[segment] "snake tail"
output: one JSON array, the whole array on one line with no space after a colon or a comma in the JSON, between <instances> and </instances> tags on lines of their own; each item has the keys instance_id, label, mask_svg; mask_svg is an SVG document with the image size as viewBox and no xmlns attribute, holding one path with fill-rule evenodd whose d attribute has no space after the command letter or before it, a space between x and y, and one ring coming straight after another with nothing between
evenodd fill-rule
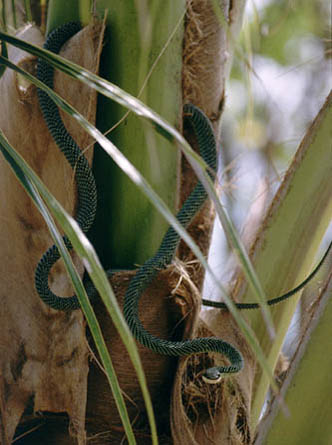
<instances>
[{"instance_id":1,"label":"snake tail","mask_svg":"<svg viewBox=\"0 0 332 445\"><path fill-rule=\"evenodd\" d=\"M58 107L48 95L47 93L38 88L38 97L40 106L44 119L53 138L73 170L77 189L78 201L77 209L75 218L83 232L86 233L91 226L95 218L97 202L97 194L95 181L89 164L78 145L68 132L61 118ZM81 308L78 299L75 295L67 298L63 298L56 295L50 290L48 282L48 277L52 267L57 262L60 257L57 247L54 245L48 249L39 262L36 268L35 275L35 287L40 297L46 304L54 309L66 311ZM58 54L63 45L82 28L78 22L69 22L51 32L47 38L43 48ZM37 70L37 78L49 87L53 89L54 85L54 68L42 59L38 59ZM72 249L72 245L68 238L64 235L63 239L67 249Z\"/></svg>"},{"instance_id":2,"label":"snake tail","mask_svg":"<svg viewBox=\"0 0 332 445\"><path fill-rule=\"evenodd\" d=\"M297 286L284 294L280 296L267 300L266 303L267 305L272 306L277 304L288 299L303 289L316 275L324 263L332 247L332 243L331 241L328 247L323 256L312 272ZM206 306L212 307L224 310L229 310L226 304L222 302L219 302L206 299L202 299L202 304ZM262 306L258 303L234 303L237 309L243 310L258 309Z\"/></svg>"},{"instance_id":3,"label":"snake tail","mask_svg":"<svg viewBox=\"0 0 332 445\"><path fill-rule=\"evenodd\" d=\"M180 239L180 237L173 227L169 227L156 254L142 265L130 282L125 295L124 306L124 316L136 340L153 351L159 354L174 356L182 356L206 352L215 352L224 355L230 362L229 366L214 367L206 370L204 378L207 383L217 383L224 374L238 373L243 367L243 359L241 353L229 343L217 338L211 337L180 341L169 341L154 336L144 328L139 318L139 301L142 295L147 289L159 272L167 267L171 262ZM188 119L192 127L200 149L200 153L210 169L215 173L216 167L216 145L212 127L210 122L203 112L193 105L188 104L184 106L184 118ZM207 198L206 190L199 181L176 216L183 227L187 227L190 222Z\"/></svg>"}]
</instances>

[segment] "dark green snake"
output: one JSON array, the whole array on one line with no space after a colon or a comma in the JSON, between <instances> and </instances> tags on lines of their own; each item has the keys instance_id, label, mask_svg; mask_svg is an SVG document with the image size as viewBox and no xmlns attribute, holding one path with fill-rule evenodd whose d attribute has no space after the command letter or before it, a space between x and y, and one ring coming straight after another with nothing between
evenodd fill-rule
<instances>
[{"instance_id":1,"label":"dark green snake","mask_svg":"<svg viewBox=\"0 0 332 445\"><path fill-rule=\"evenodd\" d=\"M67 131L62 120L57 106L50 98L46 92L38 89L38 95L40 107L47 126L51 134L58 146L65 156L74 172L77 186L78 202L76 220L83 232L86 233L90 228L95 218L97 203L97 194L95 181L91 169L87 160L74 140ZM60 255L56 245L52 245L43 256L37 266L35 276L35 284L37 292L45 303L54 309L61 310L74 310L80 307L77 297L62 298L56 295L50 290L48 282L48 276L52 267L59 259ZM52 32L43 47L55 53L59 52L64 43L81 29L80 23L71 22ZM53 89L53 79L54 71L53 67L42 60L38 60L37 71L37 77L49 87ZM70 241L65 235L63 238L65 244L68 249L73 248Z\"/></svg>"},{"instance_id":2,"label":"dark green snake","mask_svg":"<svg viewBox=\"0 0 332 445\"><path fill-rule=\"evenodd\" d=\"M201 338L175 342L161 339L152 335L145 329L140 321L138 310L140 297L156 277L159 272L167 267L171 262L180 239L178 234L171 226L167 231L156 254L141 266L129 284L124 301L124 316L135 338L145 346L160 354L175 356L182 356L205 352L216 352L225 355L231 365L209 368L205 373L204 380L209 383L218 383L224 374L237 373L243 368L243 359L241 353L229 343L213 337ZM38 90L39 103L46 123L52 136L74 171L78 194L78 203L76 219L82 230L86 233L92 225L95 216L97 201L96 185L88 162L76 143L67 131L61 119L58 108L45 92ZM48 276L52 267L60 257L57 247L53 245L43 256L37 266L35 274L35 283L36 289L42 301L54 309L64 311L80 309L80 305L76 295L66 298L59 297L50 290L48 282ZM216 145L213 130L210 122L203 112L193 105L188 104L184 106L184 119L188 121L194 132L202 157L212 172L216 172ZM176 216L182 226L187 227L208 196L203 186L199 181ZM45 49L58 53L64 43L81 29L80 23L70 22L54 30L48 37L44 45ZM40 58L38 59L37 78L53 89L53 68ZM266 301L270 306L290 297L304 287L316 273L326 257L327 251L319 264L306 280L294 289L280 297ZM227 310L227 306L223 303L215 302L203 299L203 304ZM239 309L250 309L259 308L259 304L235 303ZM88 283L87 290L89 297L93 297L94 289ZM63 236L66 248L71 249L71 244L68 238Z\"/></svg>"}]
</instances>

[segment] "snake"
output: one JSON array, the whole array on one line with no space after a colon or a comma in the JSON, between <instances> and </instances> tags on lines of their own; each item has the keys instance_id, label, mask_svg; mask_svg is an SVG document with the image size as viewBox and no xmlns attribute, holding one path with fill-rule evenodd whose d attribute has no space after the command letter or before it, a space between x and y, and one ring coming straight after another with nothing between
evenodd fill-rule
<instances>
[{"instance_id":1,"label":"snake","mask_svg":"<svg viewBox=\"0 0 332 445\"><path fill-rule=\"evenodd\" d=\"M159 338L151 334L142 324L139 317L139 304L141 296L151 284L161 270L165 269L171 264L180 240L180 236L171 225L166 232L156 253L141 266L131 280L125 293L123 311L125 319L135 339L146 347L159 354L173 356L188 356L193 354L213 352L221 354L227 358L229 365L212 367L205 370L203 378L206 383L218 383L226 374L237 374L243 369L244 361L241 352L231 344L216 337L197 338L180 341L172 341ZM51 135L73 170L77 189L78 201L75 218L83 232L87 233L94 221L97 207L97 189L91 168L80 148L66 129L57 106L45 91L38 89L38 98L43 117ZM190 126L196 139L200 154L207 165L212 179L217 169L217 157L216 142L211 122L199 108L192 104L185 104L183 108L184 119ZM38 263L35 272L35 287L39 296L44 303L55 310L72 311L80 308L80 303L76 295L64 298L53 293L49 287L48 278L50 271L60 257L57 246L53 245L44 254ZM207 192L199 180L176 215L177 220L186 229L207 198ZM82 28L79 22L69 22L53 30L45 41L44 48L57 54L65 43ZM54 68L39 57L37 64L37 78L53 90L54 84ZM268 306L288 298L301 290L314 276L327 256L327 252L316 268L300 285L283 295L267 301ZM226 304L203 299L201 304L227 310ZM255 309L261 306L257 303L234 303L240 309ZM93 298L95 291L90 282L86 287L89 298ZM72 249L72 244L65 234L62 238L67 249ZM111 269L108 274L113 274Z\"/></svg>"},{"instance_id":2,"label":"snake","mask_svg":"<svg viewBox=\"0 0 332 445\"><path fill-rule=\"evenodd\" d=\"M84 233L88 232L95 218L97 206L97 191L94 177L88 161L75 141L66 129L57 106L44 90L37 89L38 98L41 111L49 131L57 145L60 149L73 170L77 189L78 200L76 216L75 218L78 224ZM35 287L40 297L44 303L56 310L71 310L80 309L80 304L76 295L66 298L62 298L53 293L50 288L48 282L48 276L53 266L60 259L60 252L55 244L44 253L37 266L35 272ZM81 25L77 22L70 22L52 31L44 44L44 49L51 51L57 54L68 39L74 35L81 29ZM53 89L54 85L54 71L53 67L41 59L38 59L37 66L37 78L49 87ZM68 250L72 250L72 245L66 234L63 238L64 243Z\"/></svg>"}]
</instances>

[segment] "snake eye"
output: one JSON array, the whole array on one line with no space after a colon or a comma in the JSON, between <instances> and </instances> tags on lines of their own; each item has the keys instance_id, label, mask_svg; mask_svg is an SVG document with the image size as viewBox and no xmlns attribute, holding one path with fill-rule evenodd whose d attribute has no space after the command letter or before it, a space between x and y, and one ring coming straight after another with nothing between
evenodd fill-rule
<instances>
[{"instance_id":1,"label":"snake eye","mask_svg":"<svg viewBox=\"0 0 332 445\"><path fill-rule=\"evenodd\" d=\"M211 368L207 369L205 373L202 377L203 381L208 384L217 384L221 382L223 377L223 375L219 370L218 368L214 367L215 368Z\"/></svg>"}]
</instances>

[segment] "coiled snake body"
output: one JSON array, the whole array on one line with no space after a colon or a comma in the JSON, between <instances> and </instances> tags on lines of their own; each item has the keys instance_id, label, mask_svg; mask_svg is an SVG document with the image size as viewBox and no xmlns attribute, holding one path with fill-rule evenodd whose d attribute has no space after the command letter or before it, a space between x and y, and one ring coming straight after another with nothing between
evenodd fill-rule
<instances>
[{"instance_id":1,"label":"coiled snake body","mask_svg":"<svg viewBox=\"0 0 332 445\"><path fill-rule=\"evenodd\" d=\"M229 343L213 337L195 339L175 342L161 339L152 335L145 329L140 321L138 312L139 300L143 293L152 282L160 270L165 269L171 262L180 239L176 231L171 226L167 231L156 254L141 266L131 281L125 294L124 309L124 316L135 338L145 346L160 354L176 356L181 356L205 352L215 352L223 354L229 361L231 365L209 368L205 373L204 380L208 383L218 383L223 374L238 373L243 367L243 359L241 353ZM74 171L78 194L78 203L76 219L82 230L86 233L92 225L95 217L97 201L96 185L88 162L76 143L67 131L60 116L58 108L45 92L38 90L39 103L46 123L52 136ZM57 247L53 245L42 257L36 268L35 275L35 285L40 298L53 309L66 311L80 308L78 299L75 295L68 298L63 298L56 295L49 289L48 276L52 267L60 257ZM216 146L212 127L207 117L195 105L187 104L184 108L184 118L188 120L193 129L202 157L214 173L216 169ZM199 181L176 216L179 222L186 228L206 199L207 195L202 184ZM54 30L47 38L44 48L58 54L64 43L81 29L80 23L70 22ZM43 60L38 59L37 78L53 89L53 79L54 69ZM224 303L215 303L208 300L203 300L203 304L227 309ZM305 285L302 284L278 299L284 299L301 289ZM258 303L245 304L239 303L238 308L257 308ZM71 244L68 238L63 236L66 248L71 249ZM316 272L326 256L304 283L309 281ZM94 293L90 285L87 289L88 294ZM279 298L267 301L269 305L275 301Z\"/></svg>"},{"instance_id":2,"label":"coiled snake body","mask_svg":"<svg viewBox=\"0 0 332 445\"><path fill-rule=\"evenodd\" d=\"M90 228L95 218L97 203L97 194L95 181L91 170L87 160L74 140L67 131L62 120L57 106L48 95L45 91L38 89L38 95L40 107L47 126L51 134L58 146L65 156L75 174L75 181L77 186L78 202L76 220L83 232L87 232ZM77 297L62 298L54 294L50 289L48 283L48 276L52 267L60 257L57 247L54 244L43 256L37 266L35 276L35 284L38 294L45 303L54 309L61 310L74 310L80 307ZM44 48L53 52L58 53L65 42L81 29L80 23L72 22L59 28L52 32L44 44ZM37 68L37 77L49 87L53 89L53 81L54 71L53 67L39 58ZM67 249L72 249L71 243L65 235L63 238Z\"/></svg>"}]
</instances>

